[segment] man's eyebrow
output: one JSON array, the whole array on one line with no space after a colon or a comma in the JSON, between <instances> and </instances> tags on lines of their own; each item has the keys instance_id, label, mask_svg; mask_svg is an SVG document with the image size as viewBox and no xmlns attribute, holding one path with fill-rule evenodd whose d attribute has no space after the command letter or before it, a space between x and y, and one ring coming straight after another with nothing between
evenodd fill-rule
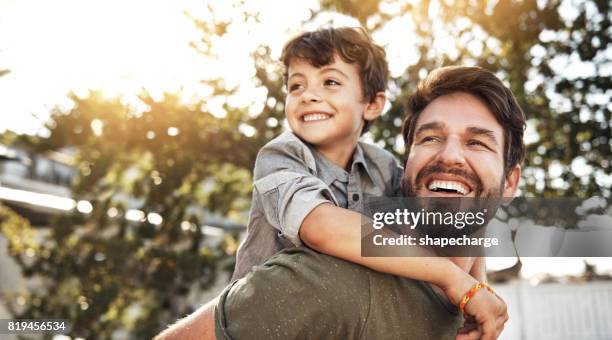
<instances>
[{"instance_id":1,"label":"man's eyebrow","mask_svg":"<svg viewBox=\"0 0 612 340\"><path fill-rule=\"evenodd\" d=\"M499 145L496 137L493 131L484 128L478 127L470 127L466 129L468 130L468 132L474 135L481 135L485 137L491 141L496 145Z\"/></svg>"},{"instance_id":2,"label":"man's eyebrow","mask_svg":"<svg viewBox=\"0 0 612 340\"><path fill-rule=\"evenodd\" d=\"M330 72L334 71L339 73L346 78L349 78L346 74L339 69L334 67L328 66L329 67L323 67L320 71L320 73L322 73Z\"/></svg>"},{"instance_id":3,"label":"man's eyebrow","mask_svg":"<svg viewBox=\"0 0 612 340\"><path fill-rule=\"evenodd\" d=\"M444 126L445 125L439 122L429 122L431 123L426 123L422 125L415 131L415 135L417 135L422 132L428 130L443 130Z\"/></svg>"}]
</instances>

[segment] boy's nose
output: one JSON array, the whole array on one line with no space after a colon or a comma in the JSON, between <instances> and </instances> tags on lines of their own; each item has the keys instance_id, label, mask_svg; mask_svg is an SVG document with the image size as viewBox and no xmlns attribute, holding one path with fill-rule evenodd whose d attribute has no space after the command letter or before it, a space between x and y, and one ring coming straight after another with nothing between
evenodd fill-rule
<instances>
[{"instance_id":1,"label":"boy's nose","mask_svg":"<svg viewBox=\"0 0 612 340\"><path fill-rule=\"evenodd\" d=\"M309 90L307 90L303 93L302 100L305 103L310 103L317 102L321 101L321 97L315 91Z\"/></svg>"}]
</instances>

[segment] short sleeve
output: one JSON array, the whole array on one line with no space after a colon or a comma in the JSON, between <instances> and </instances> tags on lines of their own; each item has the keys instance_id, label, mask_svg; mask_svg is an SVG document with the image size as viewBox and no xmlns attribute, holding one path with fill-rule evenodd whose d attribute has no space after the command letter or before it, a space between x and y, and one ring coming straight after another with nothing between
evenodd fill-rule
<instances>
[{"instance_id":1,"label":"short sleeve","mask_svg":"<svg viewBox=\"0 0 612 340\"><path fill-rule=\"evenodd\" d=\"M277 254L244 278L236 281L223 292L215 309L215 330L217 339L343 339L358 338L363 330L370 306L369 281L367 273L359 266L300 247L287 250Z\"/></svg>"},{"instance_id":2,"label":"short sleeve","mask_svg":"<svg viewBox=\"0 0 612 340\"><path fill-rule=\"evenodd\" d=\"M316 175L316 166L311 152L296 136L295 139L287 138L276 139L262 148L257 157L254 173L254 194L262 207L265 217L272 226L277 229L296 246L302 245L299 235L299 229L305 217L317 206L324 203L329 203L337 205L337 201L329 187L320 179Z\"/></svg>"}]
</instances>

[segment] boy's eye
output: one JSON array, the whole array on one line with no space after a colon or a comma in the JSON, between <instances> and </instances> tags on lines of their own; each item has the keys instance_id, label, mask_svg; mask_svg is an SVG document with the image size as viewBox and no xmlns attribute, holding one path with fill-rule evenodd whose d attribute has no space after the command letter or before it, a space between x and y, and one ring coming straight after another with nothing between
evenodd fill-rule
<instances>
[{"instance_id":1,"label":"boy's eye","mask_svg":"<svg viewBox=\"0 0 612 340\"><path fill-rule=\"evenodd\" d=\"M336 86L341 85L338 81L331 79L327 79L326 81L325 79L324 85L327 86Z\"/></svg>"},{"instance_id":2,"label":"boy's eye","mask_svg":"<svg viewBox=\"0 0 612 340\"><path fill-rule=\"evenodd\" d=\"M288 88L289 92L292 92L298 90L302 88L302 85L298 83L294 84L290 84Z\"/></svg>"}]
</instances>

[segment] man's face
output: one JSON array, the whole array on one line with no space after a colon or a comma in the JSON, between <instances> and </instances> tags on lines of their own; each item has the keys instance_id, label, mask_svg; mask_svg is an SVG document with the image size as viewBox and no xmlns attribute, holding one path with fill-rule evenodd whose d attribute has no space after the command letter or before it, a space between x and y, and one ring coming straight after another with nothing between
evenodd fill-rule
<instances>
[{"instance_id":1,"label":"man's face","mask_svg":"<svg viewBox=\"0 0 612 340\"><path fill-rule=\"evenodd\" d=\"M364 113L369 104L364 100L358 68L357 64L347 64L336 54L333 63L317 68L304 60L298 59L294 60L289 64L287 85L288 93L286 99L285 112L288 123L294 133L304 140L318 147L343 146L354 144L360 136L364 121Z\"/></svg>"},{"instance_id":2,"label":"man's face","mask_svg":"<svg viewBox=\"0 0 612 340\"><path fill-rule=\"evenodd\" d=\"M513 197L520 177L520 167L516 166L504 178L504 136L502 128L484 103L471 94L460 92L438 97L426 107L416 121L415 132L404 174L404 182L407 197Z\"/></svg>"}]
</instances>

